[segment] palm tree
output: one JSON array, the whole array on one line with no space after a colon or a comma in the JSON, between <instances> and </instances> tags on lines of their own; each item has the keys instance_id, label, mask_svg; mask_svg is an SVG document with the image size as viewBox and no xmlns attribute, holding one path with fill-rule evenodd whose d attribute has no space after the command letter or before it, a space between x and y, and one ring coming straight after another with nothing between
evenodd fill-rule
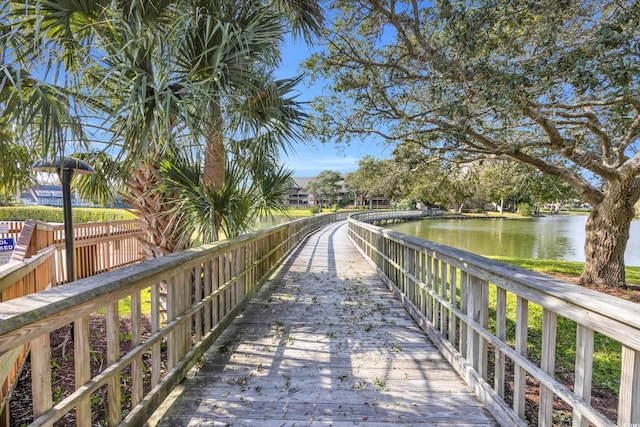
<instances>
[{"instance_id":1,"label":"palm tree","mask_svg":"<svg viewBox=\"0 0 640 427\"><path fill-rule=\"evenodd\" d=\"M1 70L3 76L11 76L0 81L0 115L18 120L26 130L25 135L37 136L43 147L43 153L61 153L76 149L91 149L85 142L100 135L111 135L108 142L121 166L116 169L125 180L129 201L155 232L156 254L180 250L184 245L170 242L178 221L161 212L174 212L179 191L161 193L154 189L162 180L160 164L177 156L166 156L172 146L204 156L201 184L219 192L225 184L226 165L243 159L239 155L228 159L228 153L241 149L242 143L231 144L240 136L251 149L245 153L269 153L269 158L294 135L301 116L294 111L300 106L287 95L294 81L273 82L268 74L279 62L279 46L286 29L308 36L321 28L321 13L316 1L287 0L268 2L258 0L239 2L231 0L185 1L149 0L130 4L118 10L118 3L108 1L88 2L73 0L51 2L33 1L5 3L0 14L6 49ZM214 240L222 223L223 208L214 211L210 227ZM32 78L24 69L42 70L40 78ZM270 167L272 163L248 162L258 168ZM29 95L41 102L25 107ZM36 94L27 95L25 88Z\"/></svg>"}]
</instances>

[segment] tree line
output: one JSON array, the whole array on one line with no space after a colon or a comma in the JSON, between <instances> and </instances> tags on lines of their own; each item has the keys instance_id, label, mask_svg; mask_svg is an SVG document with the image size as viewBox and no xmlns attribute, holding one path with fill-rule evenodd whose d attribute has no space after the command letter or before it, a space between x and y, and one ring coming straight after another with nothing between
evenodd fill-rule
<instances>
[{"instance_id":1,"label":"tree line","mask_svg":"<svg viewBox=\"0 0 640 427\"><path fill-rule=\"evenodd\" d=\"M489 209L499 212L515 212L519 209L521 214L537 214L547 206L550 213L556 213L560 207L567 204L576 205L584 205L579 195L571 186L559 179L546 175L535 169L519 163L500 160L483 160L461 166L443 163L436 158L426 159L419 159L414 155L405 158L405 154L398 151L392 159L377 159L369 156L360 160L356 171L345 175L346 188L355 195L361 195L366 199L381 195L397 206L412 207L442 207L460 212L470 209L484 210Z\"/></svg>"}]
</instances>

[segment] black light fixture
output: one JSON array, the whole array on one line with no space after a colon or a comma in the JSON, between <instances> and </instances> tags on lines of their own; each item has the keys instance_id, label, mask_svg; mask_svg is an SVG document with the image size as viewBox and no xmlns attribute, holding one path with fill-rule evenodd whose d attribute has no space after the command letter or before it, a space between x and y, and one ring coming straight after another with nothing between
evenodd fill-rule
<instances>
[{"instance_id":1,"label":"black light fixture","mask_svg":"<svg viewBox=\"0 0 640 427\"><path fill-rule=\"evenodd\" d=\"M76 279L73 229L72 220L72 213L70 184L74 174L94 174L95 170L88 164L82 160L66 156L52 160L41 160L35 163L32 167L33 171L48 173L57 173L59 177L62 187L63 199L63 218L65 234L66 265L67 269L67 282L71 282Z\"/></svg>"}]
</instances>

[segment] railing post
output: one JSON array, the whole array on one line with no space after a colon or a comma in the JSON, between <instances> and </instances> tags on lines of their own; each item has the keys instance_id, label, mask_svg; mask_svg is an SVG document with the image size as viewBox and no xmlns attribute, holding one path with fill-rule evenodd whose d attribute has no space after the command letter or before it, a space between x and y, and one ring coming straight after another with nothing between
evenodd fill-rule
<instances>
[{"instance_id":1,"label":"railing post","mask_svg":"<svg viewBox=\"0 0 640 427\"><path fill-rule=\"evenodd\" d=\"M554 376L555 370L556 337L557 335L557 314L547 309L543 309L542 334L542 341L541 368L547 374ZM539 425L543 426L552 426L553 406L553 392L547 387L540 383L539 400Z\"/></svg>"},{"instance_id":2,"label":"railing post","mask_svg":"<svg viewBox=\"0 0 640 427\"><path fill-rule=\"evenodd\" d=\"M415 305L416 301L415 294L415 285L413 277L415 277L415 254L413 250L409 247L405 245L405 252L404 259L405 257L404 285L406 294L408 299L411 303Z\"/></svg>"},{"instance_id":3,"label":"railing post","mask_svg":"<svg viewBox=\"0 0 640 427\"><path fill-rule=\"evenodd\" d=\"M477 323L486 328L488 321L488 295L486 283L474 276L470 276L467 298L467 308L469 317ZM487 356L486 358L487 346L486 341L475 331L471 328L467 329L467 359L480 376L486 379L487 371Z\"/></svg>"},{"instance_id":4,"label":"railing post","mask_svg":"<svg viewBox=\"0 0 640 427\"><path fill-rule=\"evenodd\" d=\"M426 259L426 279L425 283L426 287L426 313L427 320L433 324L433 299L430 291L432 290L434 280L433 269L433 257L429 254L427 254Z\"/></svg>"},{"instance_id":5,"label":"railing post","mask_svg":"<svg viewBox=\"0 0 640 427\"><path fill-rule=\"evenodd\" d=\"M426 316L427 304L427 293L426 289L427 279L427 261L428 257L423 249L420 253L420 282L422 286L420 288L420 304L419 306L421 314Z\"/></svg>"},{"instance_id":6,"label":"railing post","mask_svg":"<svg viewBox=\"0 0 640 427\"><path fill-rule=\"evenodd\" d=\"M507 299L505 290L497 286L496 293L496 337L503 342L506 342L506 307ZM504 398L505 371L506 365L505 354L496 347L495 352L494 387L494 389L500 397Z\"/></svg>"},{"instance_id":7,"label":"railing post","mask_svg":"<svg viewBox=\"0 0 640 427\"><path fill-rule=\"evenodd\" d=\"M450 265L449 276L450 283L449 284L449 300L448 300L452 307L456 307L457 299L456 301L457 291L457 269L452 265ZM457 318L453 310L449 310L449 318L448 322L449 326L448 335L448 339L452 344L455 348L456 333L457 325Z\"/></svg>"},{"instance_id":8,"label":"railing post","mask_svg":"<svg viewBox=\"0 0 640 427\"><path fill-rule=\"evenodd\" d=\"M622 370L620 388L618 415L618 425L623 426L635 426L640 425L640 405L637 403L640 402L640 351L628 347L623 345L622 350Z\"/></svg>"},{"instance_id":9,"label":"railing post","mask_svg":"<svg viewBox=\"0 0 640 427\"><path fill-rule=\"evenodd\" d=\"M460 311L466 315L470 314L469 313L468 305L469 283L469 274L465 271L461 271L460 278ZM460 327L459 346L458 351L463 355L467 355L467 342L468 326L464 321L460 321Z\"/></svg>"},{"instance_id":10,"label":"railing post","mask_svg":"<svg viewBox=\"0 0 640 427\"><path fill-rule=\"evenodd\" d=\"M447 270L445 261L440 261L441 282L439 292L443 300L447 301ZM444 336L446 335L448 320L448 313L444 305L441 304L436 301L439 306L440 312L440 333Z\"/></svg>"},{"instance_id":11,"label":"railing post","mask_svg":"<svg viewBox=\"0 0 640 427\"><path fill-rule=\"evenodd\" d=\"M577 325L576 342L575 373L574 392L577 397L583 400L587 403L590 403L591 397L592 368L594 345L594 330L579 324ZM584 418L580 413L575 413L573 420L573 427L588 427L590 423L588 419Z\"/></svg>"},{"instance_id":12,"label":"railing post","mask_svg":"<svg viewBox=\"0 0 640 427\"><path fill-rule=\"evenodd\" d=\"M141 300L141 292L139 290L131 294L131 347L134 348L142 343L142 328L141 321L142 317ZM144 380L143 373L143 363L142 356L140 355L132 359L131 368L131 383L132 387L131 400L132 407L135 407L143 398L143 384Z\"/></svg>"},{"instance_id":13,"label":"railing post","mask_svg":"<svg viewBox=\"0 0 640 427\"><path fill-rule=\"evenodd\" d=\"M516 310L516 336L515 351L523 357L527 357L528 327L528 301L518 296ZM524 368L516 365L514 368L514 385L513 408L519 418L524 419L525 415L526 391L526 372Z\"/></svg>"},{"instance_id":14,"label":"railing post","mask_svg":"<svg viewBox=\"0 0 640 427\"><path fill-rule=\"evenodd\" d=\"M153 334L159 331L161 327L161 320L162 316L161 311L161 302L160 295L161 283L153 283L150 290L151 306L151 333ZM151 378L151 386L154 387L159 383L161 375L161 342L159 341L153 344L152 351Z\"/></svg>"},{"instance_id":15,"label":"railing post","mask_svg":"<svg viewBox=\"0 0 640 427\"><path fill-rule=\"evenodd\" d=\"M75 385L76 390L80 388L84 385L91 379L90 364L91 351L89 343L89 316L84 316L73 322L74 352L74 363ZM76 423L80 426L91 426L91 405L90 394L78 401L76 408Z\"/></svg>"},{"instance_id":16,"label":"railing post","mask_svg":"<svg viewBox=\"0 0 640 427\"><path fill-rule=\"evenodd\" d=\"M110 366L120 359L119 330L119 322L118 303L116 302L107 306L106 324L107 356L106 355L107 363ZM108 402L107 406L108 410L109 425L114 426L119 424L121 420L121 404L120 381L120 374L116 373L108 382L107 391L107 396Z\"/></svg>"},{"instance_id":17,"label":"railing post","mask_svg":"<svg viewBox=\"0 0 640 427\"><path fill-rule=\"evenodd\" d=\"M31 350L31 355L32 395L34 418L37 418L52 407L51 359L50 334L44 334L30 342Z\"/></svg>"}]
</instances>

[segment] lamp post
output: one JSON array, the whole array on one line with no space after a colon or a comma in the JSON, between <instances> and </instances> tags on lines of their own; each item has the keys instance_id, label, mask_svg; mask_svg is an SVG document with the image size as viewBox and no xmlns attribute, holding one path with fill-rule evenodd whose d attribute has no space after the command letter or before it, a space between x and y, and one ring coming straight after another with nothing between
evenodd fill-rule
<instances>
[{"instance_id":1,"label":"lamp post","mask_svg":"<svg viewBox=\"0 0 640 427\"><path fill-rule=\"evenodd\" d=\"M74 241L72 218L71 193L70 188L71 181L74 174L94 174L95 170L90 165L83 161L72 157L65 157L52 160L41 160L35 163L32 167L33 171L49 173L57 173L59 177L62 187L63 199L63 218L65 234L66 265L67 269L67 282L73 282L76 278L75 264Z\"/></svg>"}]
</instances>

